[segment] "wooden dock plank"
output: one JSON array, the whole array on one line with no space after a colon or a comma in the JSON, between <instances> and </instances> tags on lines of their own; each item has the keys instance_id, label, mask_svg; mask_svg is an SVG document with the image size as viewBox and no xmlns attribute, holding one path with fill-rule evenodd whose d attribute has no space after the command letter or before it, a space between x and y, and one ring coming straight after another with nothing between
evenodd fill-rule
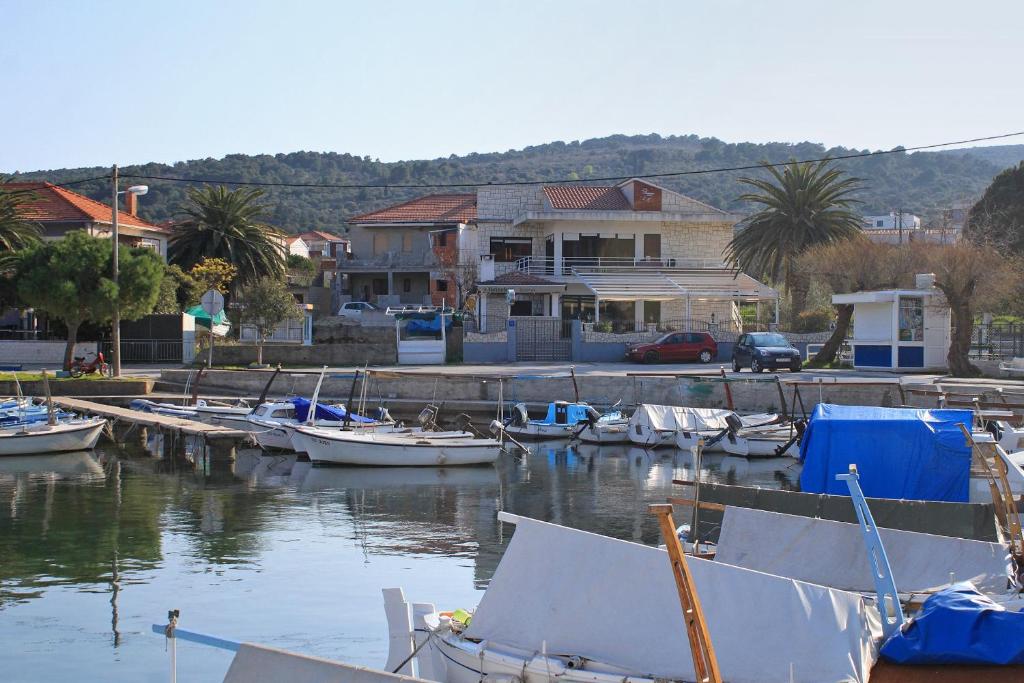
<instances>
[{"instance_id":1,"label":"wooden dock plank","mask_svg":"<svg viewBox=\"0 0 1024 683\"><path fill-rule=\"evenodd\" d=\"M101 416L134 423L149 427L156 427L163 430L191 435L205 436L208 440L243 439L250 437L249 432L177 417L145 412L71 397L54 397L54 403L63 408L76 412Z\"/></svg>"}]
</instances>

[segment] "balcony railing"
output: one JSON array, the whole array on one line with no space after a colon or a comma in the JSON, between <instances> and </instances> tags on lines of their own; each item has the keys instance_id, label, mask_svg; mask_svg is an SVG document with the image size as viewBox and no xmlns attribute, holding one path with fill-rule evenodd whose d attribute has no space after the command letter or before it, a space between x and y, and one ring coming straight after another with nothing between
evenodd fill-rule
<instances>
[{"instance_id":1,"label":"balcony railing","mask_svg":"<svg viewBox=\"0 0 1024 683\"><path fill-rule=\"evenodd\" d=\"M398 251L391 251L380 254L352 255L346 259L339 259L336 266L340 270L368 270L385 271L400 268L417 268L430 269L438 267L438 260L433 251L402 252Z\"/></svg>"},{"instance_id":2,"label":"balcony railing","mask_svg":"<svg viewBox=\"0 0 1024 683\"><path fill-rule=\"evenodd\" d=\"M550 275L566 276L581 272L608 272L628 270L701 269L718 269L727 267L718 259L668 258L653 259L647 258L640 259L625 257L564 257L560 259L545 257L530 256L518 259L515 263L515 270L536 275Z\"/></svg>"}]
</instances>

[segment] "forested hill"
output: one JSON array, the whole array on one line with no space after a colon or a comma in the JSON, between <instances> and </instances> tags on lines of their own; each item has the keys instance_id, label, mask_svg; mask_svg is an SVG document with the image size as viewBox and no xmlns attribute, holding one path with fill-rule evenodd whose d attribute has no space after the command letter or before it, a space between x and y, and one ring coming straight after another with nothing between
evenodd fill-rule
<instances>
[{"instance_id":1,"label":"forested hill","mask_svg":"<svg viewBox=\"0 0 1024 683\"><path fill-rule=\"evenodd\" d=\"M347 184L482 183L504 181L583 179L726 167L855 153L859 150L840 148L827 149L814 143L784 144L725 143L714 138L617 135L580 142L556 142L500 153L473 154L428 160L387 163L341 153L300 152L272 155L235 155L167 164L152 163L122 168L122 172L216 181L233 180L271 182ZM978 197L999 171L1024 157L1024 145L1017 145L953 151L893 154L838 162L842 168L867 181L860 197L864 214L885 213L895 206L933 218L952 203ZM346 217L439 189L297 189L275 188L267 190L268 222L293 232L312 229L341 230ZM750 172L728 172L659 179L655 182L719 207L746 213L749 209L735 199L745 190L735 179ZM141 215L155 222L173 218L185 201L186 183L132 180L150 185L150 192L140 200ZM107 173L107 168L77 168L15 174L16 179L45 179L56 183ZM103 180L73 188L105 202L110 189Z\"/></svg>"}]
</instances>

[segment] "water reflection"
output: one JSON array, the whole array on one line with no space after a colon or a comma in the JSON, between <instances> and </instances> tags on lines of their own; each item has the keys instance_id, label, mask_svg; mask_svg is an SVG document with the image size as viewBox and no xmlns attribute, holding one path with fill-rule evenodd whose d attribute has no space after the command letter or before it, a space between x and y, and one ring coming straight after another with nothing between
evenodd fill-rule
<instances>
[{"instance_id":1,"label":"water reflection","mask_svg":"<svg viewBox=\"0 0 1024 683\"><path fill-rule=\"evenodd\" d=\"M387 644L378 597L381 586L402 585L456 605L471 606L494 572L513 528L497 522L497 512L503 510L639 542L656 543L659 530L646 505L682 493L671 480L695 478L690 453L616 446L535 444L533 454L502 458L495 466L467 468L322 468L285 456L240 449L233 464L211 461L199 444L171 444L150 436L124 450L108 445L95 452L0 459L0 638L5 644L0 665L17 664L22 680L59 679L52 656L59 644L49 632L55 622L73 624L74 635L59 639L69 670L108 680L138 680L141 671L163 671L162 647L146 634L146 624L179 605L203 620L190 626L379 666ZM755 461L713 454L704 458L701 480L792 488L798 475L788 459ZM218 655L196 654L190 664L200 676ZM105 656L96 639L107 642L119 656ZM248 611L257 605L262 618L252 621Z\"/></svg>"}]
</instances>

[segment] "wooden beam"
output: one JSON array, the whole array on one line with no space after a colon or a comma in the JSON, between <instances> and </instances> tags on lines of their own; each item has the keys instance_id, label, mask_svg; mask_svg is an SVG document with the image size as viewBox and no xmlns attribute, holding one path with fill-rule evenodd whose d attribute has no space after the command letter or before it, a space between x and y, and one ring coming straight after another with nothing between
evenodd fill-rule
<instances>
[{"instance_id":1,"label":"wooden beam","mask_svg":"<svg viewBox=\"0 0 1024 683\"><path fill-rule=\"evenodd\" d=\"M727 506L721 504L703 501L698 502L691 499L670 497L667 501L671 504L691 507L696 503L700 509L716 511L725 511Z\"/></svg>"},{"instance_id":2,"label":"wooden beam","mask_svg":"<svg viewBox=\"0 0 1024 683\"><path fill-rule=\"evenodd\" d=\"M670 560L689 641L697 681L701 683L722 683L722 679L692 575L688 571L686 558L679 540L672 514L672 504L654 504L649 506L649 511L657 517Z\"/></svg>"}]
</instances>

